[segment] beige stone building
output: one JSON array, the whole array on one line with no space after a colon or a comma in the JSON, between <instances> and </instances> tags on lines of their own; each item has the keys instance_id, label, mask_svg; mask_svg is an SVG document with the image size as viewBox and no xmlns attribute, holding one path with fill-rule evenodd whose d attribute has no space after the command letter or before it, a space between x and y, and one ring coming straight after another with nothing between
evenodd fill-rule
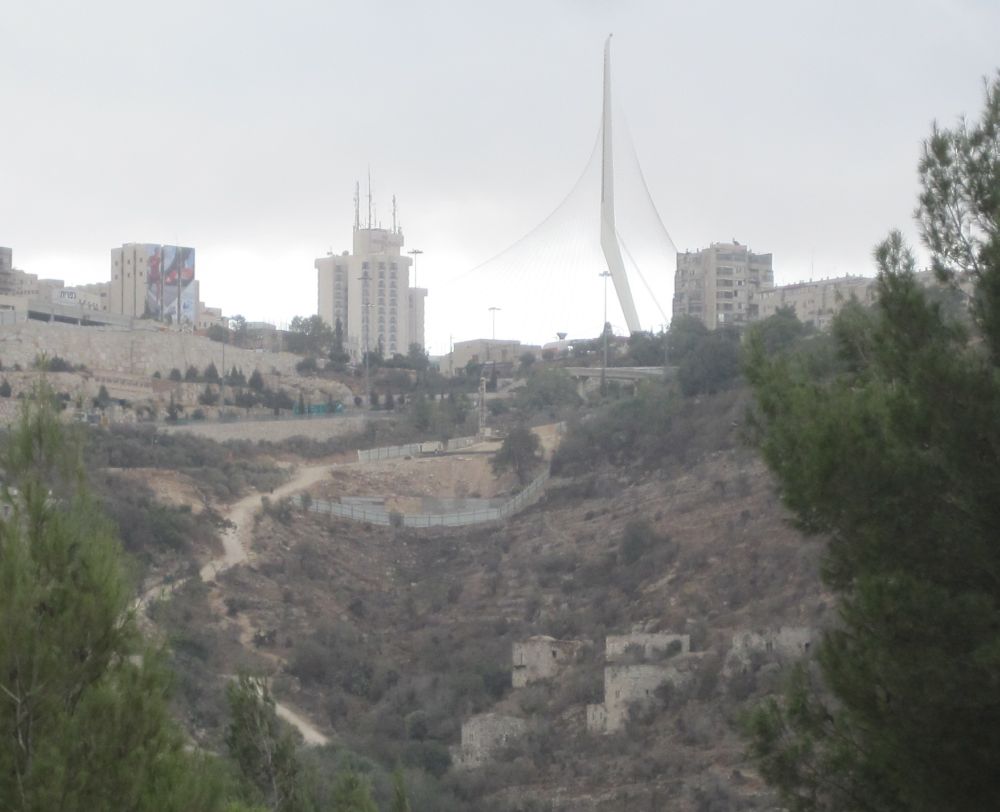
<instances>
[{"instance_id":1,"label":"beige stone building","mask_svg":"<svg viewBox=\"0 0 1000 812\"><path fill-rule=\"evenodd\" d=\"M781 627L776 629L753 631L744 631L733 635L730 650L724 663L723 673L730 676L744 671L750 667L755 657L767 660L797 660L807 653L816 634L816 630L806 627Z\"/></svg>"},{"instance_id":2,"label":"beige stone building","mask_svg":"<svg viewBox=\"0 0 1000 812\"><path fill-rule=\"evenodd\" d=\"M316 259L314 263L318 277L318 313L332 328L340 320L345 336L345 348L356 361L361 359L365 350L376 351L380 346L386 359L395 354L406 355L412 343L424 347L424 308L427 289L410 287L411 258L403 253L404 237L402 230L394 223L392 228L361 227L356 213L352 251Z\"/></svg>"},{"instance_id":3,"label":"beige stone building","mask_svg":"<svg viewBox=\"0 0 1000 812\"><path fill-rule=\"evenodd\" d=\"M673 317L686 315L700 319L710 330L722 325L741 326L759 318L759 293L773 287L772 254L755 254L746 246L734 241L730 243L714 243L708 248L695 252L678 253L673 304Z\"/></svg>"},{"instance_id":4,"label":"beige stone building","mask_svg":"<svg viewBox=\"0 0 1000 812\"><path fill-rule=\"evenodd\" d=\"M514 365L525 352L539 353L539 347L523 345L517 340L490 339L483 338L454 342L451 353L446 357L443 372L450 375L463 374L468 364L484 364L495 363L499 365Z\"/></svg>"},{"instance_id":5,"label":"beige stone building","mask_svg":"<svg viewBox=\"0 0 1000 812\"><path fill-rule=\"evenodd\" d=\"M528 725L525 719L497 713L485 713L471 717L462 724L460 746L452 748L452 758L454 766L460 769L469 769L481 767L508 746L514 743L527 732Z\"/></svg>"},{"instance_id":6,"label":"beige stone building","mask_svg":"<svg viewBox=\"0 0 1000 812\"><path fill-rule=\"evenodd\" d=\"M514 643L512 649L512 687L517 688L524 687L534 682L557 677L567 665L573 663L578 653L583 648L583 642L574 640L558 640L549 636L540 635L531 637L524 641Z\"/></svg>"},{"instance_id":7,"label":"beige stone building","mask_svg":"<svg viewBox=\"0 0 1000 812\"><path fill-rule=\"evenodd\" d=\"M181 325L195 326L198 322L199 284L195 278L194 249L189 247L139 243L129 243L111 250L111 269L107 312L134 318L146 317Z\"/></svg>"},{"instance_id":8,"label":"beige stone building","mask_svg":"<svg viewBox=\"0 0 1000 812\"><path fill-rule=\"evenodd\" d=\"M780 307L791 307L800 321L811 324L819 329L826 329L843 306L854 297L863 305L874 304L876 294L874 277L849 276L785 285L768 290L763 290L758 294L759 307L758 318L763 319L773 316Z\"/></svg>"},{"instance_id":9,"label":"beige stone building","mask_svg":"<svg viewBox=\"0 0 1000 812\"><path fill-rule=\"evenodd\" d=\"M690 654L690 636L682 634L633 632L629 634L608 636L605 642L604 702L588 705L586 709L588 730L593 733L614 733L624 727L634 706L655 706L662 701L661 690L664 686L681 687L688 683L699 656Z\"/></svg>"}]
</instances>

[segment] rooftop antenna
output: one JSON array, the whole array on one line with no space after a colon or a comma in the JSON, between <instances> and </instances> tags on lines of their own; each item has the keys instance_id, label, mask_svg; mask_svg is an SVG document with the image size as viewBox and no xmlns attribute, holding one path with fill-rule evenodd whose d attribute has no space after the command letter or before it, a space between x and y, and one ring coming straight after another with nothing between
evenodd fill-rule
<instances>
[{"instance_id":1,"label":"rooftop antenna","mask_svg":"<svg viewBox=\"0 0 1000 812\"><path fill-rule=\"evenodd\" d=\"M371 179L370 165L368 168L368 208L367 227L370 231L372 227L372 202Z\"/></svg>"},{"instance_id":2,"label":"rooftop antenna","mask_svg":"<svg viewBox=\"0 0 1000 812\"><path fill-rule=\"evenodd\" d=\"M360 204L359 183L357 180L355 184L354 197L354 229L359 231L360 225Z\"/></svg>"},{"instance_id":3,"label":"rooftop antenna","mask_svg":"<svg viewBox=\"0 0 1000 812\"><path fill-rule=\"evenodd\" d=\"M397 202L395 194L392 197L392 229L393 233L397 233Z\"/></svg>"}]
</instances>

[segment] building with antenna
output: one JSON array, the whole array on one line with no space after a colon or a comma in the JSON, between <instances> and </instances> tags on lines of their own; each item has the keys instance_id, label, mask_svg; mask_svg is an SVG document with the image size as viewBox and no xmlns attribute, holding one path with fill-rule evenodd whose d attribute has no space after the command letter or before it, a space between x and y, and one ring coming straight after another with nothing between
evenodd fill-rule
<instances>
[{"instance_id":1,"label":"building with antenna","mask_svg":"<svg viewBox=\"0 0 1000 812\"><path fill-rule=\"evenodd\" d=\"M369 187L367 213L364 225L361 220L359 189L355 187L355 215L352 251L316 259L314 264L318 277L318 313L332 328L340 320L345 338L345 348L354 360L361 360L365 351L381 350L386 359L395 354L406 355L412 343L424 347L424 301L428 290L410 286L410 271L413 260L403 252L404 236L398 220L395 196L393 200L391 228L385 228L374 218L371 191Z\"/></svg>"}]
</instances>

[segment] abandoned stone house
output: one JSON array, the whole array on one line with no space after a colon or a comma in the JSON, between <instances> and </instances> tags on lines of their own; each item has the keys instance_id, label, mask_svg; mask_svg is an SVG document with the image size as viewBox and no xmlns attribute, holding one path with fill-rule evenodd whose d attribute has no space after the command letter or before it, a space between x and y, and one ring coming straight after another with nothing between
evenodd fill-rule
<instances>
[{"instance_id":1,"label":"abandoned stone house","mask_svg":"<svg viewBox=\"0 0 1000 812\"><path fill-rule=\"evenodd\" d=\"M633 705L654 705L661 701L659 689L667 683L678 688L689 681L690 636L667 633L636 633L608 636L605 643L604 699L603 703L587 705L587 729L594 733L610 733L623 729Z\"/></svg>"},{"instance_id":2,"label":"abandoned stone house","mask_svg":"<svg viewBox=\"0 0 1000 812\"><path fill-rule=\"evenodd\" d=\"M461 726L461 745L451 748L452 762L455 767L461 769L471 769L479 767L488 762L491 758L525 734L527 730L527 721L517 717L495 713L485 713L470 717Z\"/></svg>"},{"instance_id":3,"label":"abandoned stone house","mask_svg":"<svg viewBox=\"0 0 1000 812\"><path fill-rule=\"evenodd\" d=\"M512 688L520 688L541 680L555 678L568 664L573 663L584 644L580 641L570 640L558 640L549 636L540 635L531 637L524 641L514 643L512 653Z\"/></svg>"},{"instance_id":4,"label":"abandoned stone house","mask_svg":"<svg viewBox=\"0 0 1000 812\"><path fill-rule=\"evenodd\" d=\"M770 660L796 659L806 654L816 633L814 629L803 627L781 627L777 630L745 631L733 635L731 648L724 664L723 673L727 676L746 671L752 664L755 658Z\"/></svg>"}]
</instances>

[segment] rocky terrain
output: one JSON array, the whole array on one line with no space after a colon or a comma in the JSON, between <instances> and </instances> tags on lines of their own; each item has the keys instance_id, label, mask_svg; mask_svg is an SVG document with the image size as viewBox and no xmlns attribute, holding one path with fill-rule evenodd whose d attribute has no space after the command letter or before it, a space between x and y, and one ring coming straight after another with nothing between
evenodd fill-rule
<instances>
[{"instance_id":1,"label":"rocky terrain","mask_svg":"<svg viewBox=\"0 0 1000 812\"><path fill-rule=\"evenodd\" d=\"M748 767L736 728L746 704L779 688L788 663L800 652L780 646L785 632L808 635L827 620L827 602L817 578L819 546L791 528L762 462L742 443L742 395L706 397L693 413L712 430L701 446L691 446L689 422L678 427L677 452L655 466L601 464L582 474L552 478L542 501L502 525L426 530L371 526L308 513L279 497L307 487L315 496L392 495L404 507L420 496L489 496L514 486L489 474L487 458L476 454L347 465L345 457L303 461L282 490L216 508L222 516L236 516L247 559L203 581L192 579L151 612L173 643L181 676L178 708L199 740L217 747L224 718L221 696L227 676L243 668L271 674L274 691L313 742L330 741L388 765L399 763L440 780L454 809L592 810L770 808L771 799ZM648 657L633 651L608 674L683 672L683 679L659 681L647 700L629 706L622 727L610 733L588 728L588 709L605 701L605 638L634 632L686 634L691 652ZM513 645L539 635L581 643L558 673L523 687L511 687ZM484 713L517 720L518 731L467 764L459 745Z\"/></svg>"}]
</instances>

